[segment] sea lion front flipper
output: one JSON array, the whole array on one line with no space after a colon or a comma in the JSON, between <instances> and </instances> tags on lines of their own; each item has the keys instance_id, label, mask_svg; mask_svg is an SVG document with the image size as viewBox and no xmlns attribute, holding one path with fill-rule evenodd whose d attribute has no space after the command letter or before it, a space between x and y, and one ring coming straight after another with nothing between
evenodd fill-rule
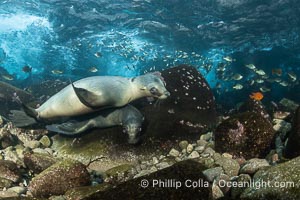
<instances>
[{"instance_id":1,"label":"sea lion front flipper","mask_svg":"<svg viewBox=\"0 0 300 200\"><path fill-rule=\"evenodd\" d=\"M70 121L60 124L56 124L48 125L47 124L46 129L50 131L55 132L62 134L69 135L73 135L81 133L85 131L89 128L87 123L85 122Z\"/></svg>"},{"instance_id":2,"label":"sea lion front flipper","mask_svg":"<svg viewBox=\"0 0 300 200\"><path fill-rule=\"evenodd\" d=\"M68 132L64 131L59 128L59 124L53 124L51 125L47 125L46 128L49 132L50 131L66 135L73 135L77 133L72 132Z\"/></svg>"},{"instance_id":3,"label":"sea lion front flipper","mask_svg":"<svg viewBox=\"0 0 300 200\"><path fill-rule=\"evenodd\" d=\"M98 109L99 107L95 105L95 103L99 97L99 96L83 88L79 88L74 86L73 82L71 82L71 84L73 88L75 93L79 99L81 103L90 108L94 109Z\"/></svg>"}]
</instances>

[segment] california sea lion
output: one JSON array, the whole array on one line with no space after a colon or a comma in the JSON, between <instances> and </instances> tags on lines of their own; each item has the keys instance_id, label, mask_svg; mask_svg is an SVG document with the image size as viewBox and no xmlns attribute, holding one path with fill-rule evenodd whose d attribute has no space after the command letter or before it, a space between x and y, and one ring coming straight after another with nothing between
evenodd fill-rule
<instances>
[{"instance_id":1,"label":"california sea lion","mask_svg":"<svg viewBox=\"0 0 300 200\"><path fill-rule=\"evenodd\" d=\"M165 83L159 72L155 72L131 78L116 76L95 76L82 79L72 83L50 98L38 108L36 109L31 108L23 104L24 113L22 115L21 111L11 111L10 120L18 127L22 127L34 124L37 121L45 121L60 118L77 116L108 108L125 106L132 101L144 97L155 97L161 99L167 98L170 94L165 87Z\"/></svg>"},{"instance_id":2,"label":"california sea lion","mask_svg":"<svg viewBox=\"0 0 300 200\"><path fill-rule=\"evenodd\" d=\"M75 135L86 131L93 128L104 128L116 126L123 126L123 132L128 135L128 143L133 144L139 143L142 129L142 125L144 118L140 111L134 107L130 105L125 106L120 108L113 108L90 114L90 116L84 116L84 119L80 120L72 120L65 122L61 124L57 124L47 125L46 128L51 131L67 135Z\"/></svg>"}]
</instances>

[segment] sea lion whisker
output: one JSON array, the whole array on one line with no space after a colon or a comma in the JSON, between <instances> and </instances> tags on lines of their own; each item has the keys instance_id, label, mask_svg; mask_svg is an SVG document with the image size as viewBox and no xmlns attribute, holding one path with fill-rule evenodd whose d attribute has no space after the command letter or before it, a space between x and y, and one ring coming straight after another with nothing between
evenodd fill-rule
<instances>
[{"instance_id":1,"label":"sea lion whisker","mask_svg":"<svg viewBox=\"0 0 300 200\"><path fill-rule=\"evenodd\" d=\"M156 107L160 108L161 100L159 99L157 99L154 104L154 107Z\"/></svg>"}]
</instances>

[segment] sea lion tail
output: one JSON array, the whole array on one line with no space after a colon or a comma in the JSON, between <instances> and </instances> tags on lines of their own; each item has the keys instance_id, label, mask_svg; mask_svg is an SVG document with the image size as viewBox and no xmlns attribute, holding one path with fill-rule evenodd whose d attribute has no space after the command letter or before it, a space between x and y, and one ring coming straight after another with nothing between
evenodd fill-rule
<instances>
[{"instance_id":1,"label":"sea lion tail","mask_svg":"<svg viewBox=\"0 0 300 200\"><path fill-rule=\"evenodd\" d=\"M9 114L9 120L17 127L25 127L36 124L37 122L35 118L28 116L28 114L26 112L18 110L10 110L11 114Z\"/></svg>"}]
</instances>

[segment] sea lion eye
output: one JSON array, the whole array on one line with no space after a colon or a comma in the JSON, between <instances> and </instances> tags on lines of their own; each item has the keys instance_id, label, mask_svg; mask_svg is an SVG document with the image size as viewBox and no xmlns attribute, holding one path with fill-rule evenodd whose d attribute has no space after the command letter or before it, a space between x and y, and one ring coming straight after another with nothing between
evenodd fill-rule
<instances>
[{"instance_id":1,"label":"sea lion eye","mask_svg":"<svg viewBox=\"0 0 300 200\"><path fill-rule=\"evenodd\" d=\"M153 87L150 89L150 93L153 95L158 95L159 93L157 88Z\"/></svg>"}]
</instances>

